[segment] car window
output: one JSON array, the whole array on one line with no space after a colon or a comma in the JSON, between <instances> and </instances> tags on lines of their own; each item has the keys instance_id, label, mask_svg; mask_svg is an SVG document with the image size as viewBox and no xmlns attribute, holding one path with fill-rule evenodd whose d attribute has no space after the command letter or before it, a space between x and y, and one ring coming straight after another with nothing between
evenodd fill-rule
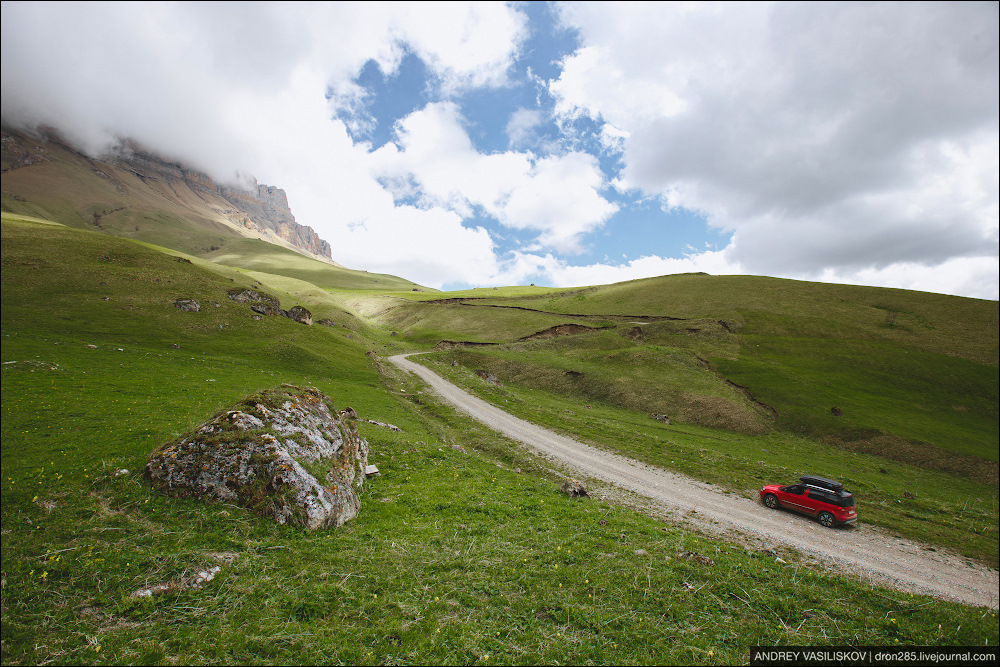
<instances>
[{"instance_id":1,"label":"car window","mask_svg":"<svg viewBox=\"0 0 1000 667\"><path fill-rule=\"evenodd\" d=\"M853 507L855 504L854 500L853 495L847 492L842 492L836 495L838 496L831 502L836 505L843 507Z\"/></svg>"},{"instance_id":2,"label":"car window","mask_svg":"<svg viewBox=\"0 0 1000 667\"><path fill-rule=\"evenodd\" d=\"M852 495L847 492L835 492L810 488L809 491L809 496L830 504L841 507L850 507L854 506L854 500Z\"/></svg>"},{"instance_id":3,"label":"car window","mask_svg":"<svg viewBox=\"0 0 1000 667\"><path fill-rule=\"evenodd\" d=\"M829 492L816 489L809 489L809 496L827 503L838 504L835 495Z\"/></svg>"},{"instance_id":4,"label":"car window","mask_svg":"<svg viewBox=\"0 0 1000 667\"><path fill-rule=\"evenodd\" d=\"M792 485L783 488L786 493L797 495L802 495L805 489L804 485Z\"/></svg>"}]
</instances>

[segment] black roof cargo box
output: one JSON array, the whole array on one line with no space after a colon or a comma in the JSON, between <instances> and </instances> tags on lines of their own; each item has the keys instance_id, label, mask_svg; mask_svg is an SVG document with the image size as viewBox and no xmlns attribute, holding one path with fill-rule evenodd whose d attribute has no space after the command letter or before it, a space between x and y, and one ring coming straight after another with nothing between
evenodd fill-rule
<instances>
[{"instance_id":1,"label":"black roof cargo box","mask_svg":"<svg viewBox=\"0 0 1000 667\"><path fill-rule=\"evenodd\" d=\"M843 484L833 480L816 476L805 475L800 477L800 481L804 484L830 490L831 491L838 492L843 490Z\"/></svg>"}]
</instances>

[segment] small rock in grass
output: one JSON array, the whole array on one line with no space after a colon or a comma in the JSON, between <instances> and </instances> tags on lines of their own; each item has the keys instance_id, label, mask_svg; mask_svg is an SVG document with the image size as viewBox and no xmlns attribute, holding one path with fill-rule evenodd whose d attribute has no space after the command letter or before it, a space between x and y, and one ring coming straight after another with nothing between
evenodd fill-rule
<instances>
[{"instance_id":1,"label":"small rock in grass","mask_svg":"<svg viewBox=\"0 0 1000 667\"><path fill-rule=\"evenodd\" d=\"M182 311L193 312L200 312L201 307L199 301L192 299L176 299L174 302L175 307Z\"/></svg>"},{"instance_id":2,"label":"small rock in grass","mask_svg":"<svg viewBox=\"0 0 1000 667\"><path fill-rule=\"evenodd\" d=\"M711 565L715 563L711 558L695 552L687 551L683 551L678 554L679 558L689 559L704 565Z\"/></svg>"},{"instance_id":3,"label":"small rock in grass","mask_svg":"<svg viewBox=\"0 0 1000 667\"><path fill-rule=\"evenodd\" d=\"M575 479L571 479L564 482L560 490L571 497L590 497L581 481Z\"/></svg>"}]
</instances>

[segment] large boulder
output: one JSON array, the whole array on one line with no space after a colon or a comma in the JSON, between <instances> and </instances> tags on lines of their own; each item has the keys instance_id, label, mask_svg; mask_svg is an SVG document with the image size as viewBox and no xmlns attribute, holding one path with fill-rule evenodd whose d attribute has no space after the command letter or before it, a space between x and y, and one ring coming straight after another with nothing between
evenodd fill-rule
<instances>
[{"instance_id":1,"label":"large boulder","mask_svg":"<svg viewBox=\"0 0 1000 667\"><path fill-rule=\"evenodd\" d=\"M272 316L283 314L280 305L279 299L265 292L248 288L233 288L228 291L228 297L235 302L248 303L253 311L263 315Z\"/></svg>"},{"instance_id":2,"label":"large boulder","mask_svg":"<svg viewBox=\"0 0 1000 667\"><path fill-rule=\"evenodd\" d=\"M303 306L297 305L294 306L288 311L287 316L291 319L302 324L311 325L313 321L311 312Z\"/></svg>"},{"instance_id":3,"label":"large boulder","mask_svg":"<svg viewBox=\"0 0 1000 667\"><path fill-rule=\"evenodd\" d=\"M252 395L198 427L193 432L163 446L154 452L145 469L145 475L155 489L172 496L201 498L207 502L224 502L246 507L263 516L272 516L279 524L292 523L311 530L340 525L356 516L360 508L359 491L364 481L369 445L357 432L354 410L337 411L330 400L316 389L282 385Z\"/></svg>"}]
</instances>

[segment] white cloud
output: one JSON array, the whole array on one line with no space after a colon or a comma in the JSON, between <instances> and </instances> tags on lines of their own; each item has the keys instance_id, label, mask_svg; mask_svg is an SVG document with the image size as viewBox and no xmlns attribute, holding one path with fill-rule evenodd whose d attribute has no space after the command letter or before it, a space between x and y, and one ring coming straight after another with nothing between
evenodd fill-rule
<instances>
[{"instance_id":1,"label":"white cloud","mask_svg":"<svg viewBox=\"0 0 1000 667\"><path fill-rule=\"evenodd\" d=\"M527 34L527 16L500 3L454 3L448 2L426 3L404 2L392 6L398 16L396 23L401 41L405 41L443 80L445 90L469 87L500 86L507 83L507 71Z\"/></svg>"},{"instance_id":2,"label":"white cloud","mask_svg":"<svg viewBox=\"0 0 1000 667\"><path fill-rule=\"evenodd\" d=\"M130 136L165 156L179 159L222 180L235 180L237 172L252 173L259 180L285 188L298 222L312 226L333 245L335 259L347 265L400 274L433 287L452 280L474 282L494 272L497 260L487 230L466 228L456 213L437 206L399 207L371 173L370 146L353 142L342 121L330 120L338 103L361 108L364 93L350 83L367 61L374 59L385 73L394 72L407 48L420 55L440 84L454 91L466 86L501 85L525 32L525 16L504 4L448 2L430 5L373 3L309 4L2 3L2 110L4 122L53 125L90 152L97 153L117 136ZM39 36L44 34L45 48L38 48Z\"/></svg>"},{"instance_id":3,"label":"white cloud","mask_svg":"<svg viewBox=\"0 0 1000 667\"><path fill-rule=\"evenodd\" d=\"M626 263L575 267L546 253L577 253L617 210L602 194L607 184L594 157L578 151L542 157L526 150L545 115L522 109L507 125L512 150L488 155L475 150L456 107L441 101L412 113L397 126L397 140L374 152L347 132L365 132L367 93L352 81L369 59L391 75L408 52L421 57L443 99L476 86L504 86L527 33L526 16L513 5L491 3L76 4L4 2L0 24L3 120L54 125L92 152L123 134L224 180L243 172L285 189L297 218L331 241L338 262L394 273L431 285L457 281L488 285L520 276L547 276L563 285L626 279L651 271L754 272L786 276L908 286L944 285L963 294L996 298L998 259L998 25L996 4L862 4L568 3L559 10L565 22L578 28L582 44L549 87L562 122L585 115L602 119L599 142L622 156L625 168L610 181L618 192L636 192L703 213L710 223L733 233L727 249L676 259L648 256ZM536 234L533 244L501 261L488 231L461 224L480 209L508 227Z\"/></svg>"},{"instance_id":4,"label":"white cloud","mask_svg":"<svg viewBox=\"0 0 1000 667\"><path fill-rule=\"evenodd\" d=\"M505 131L509 138L509 142L511 146L519 146L527 144L536 139L536 129L544 120L542 113L538 110L520 108L512 114L506 126Z\"/></svg>"},{"instance_id":5,"label":"white cloud","mask_svg":"<svg viewBox=\"0 0 1000 667\"><path fill-rule=\"evenodd\" d=\"M918 270L890 271L888 267L923 267L927 272L968 270L968 280L946 278L949 284L977 285L982 260L997 267L997 250L998 22L996 3L800 4L641 3L624 5L570 3L562 5L562 19L580 30L582 45L549 88L564 119L585 114L611 124L620 135L625 166L615 186L659 194L667 203L703 213L711 225L734 232L727 256L746 271L812 279L826 274L860 282L863 276L904 277ZM996 294L996 278L991 288L976 295Z\"/></svg>"},{"instance_id":6,"label":"white cloud","mask_svg":"<svg viewBox=\"0 0 1000 667\"><path fill-rule=\"evenodd\" d=\"M843 274L833 269L827 269L815 279L826 282L889 287L956 295L966 295L978 298L997 300L1000 296L997 284L997 260L990 257L963 258L949 259L937 265L930 265L911 263L897 263L879 269L869 268Z\"/></svg>"},{"instance_id":7,"label":"white cloud","mask_svg":"<svg viewBox=\"0 0 1000 667\"><path fill-rule=\"evenodd\" d=\"M594 157L578 151L539 159L529 152L480 153L476 150L464 128L456 104L447 102L429 104L399 121L396 129L398 144L387 144L373 153L375 171L400 200L415 197L425 206L442 206L469 218L478 206L508 228L537 231L536 247L564 252L578 252L581 248L581 236L597 228L616 210L616 206L602 198L603 176Z\"/></svg>"},{"instance_id":8,"label":"white cloud","mask_svg":"<svg viewBox=\"0 0 1000 667\"><path fill-rule=\"evenodd\" d=\"M583 266L573 266L561 263L548 267L547 273L551 276L554 286L567 287L574 286L604 284L671 274L704 272L714 275L723 275L743 273L742 267L729 261L723 251L707 251L678 258L671 258L655 256L644 256L619 265L602 263Z\"/></svg>"},{"instance_id":9,"label":"white cloud","mask_svg":"<svg viewBox=\"0 0 1000 667\"><path fill-rule=\"evenodd\" d=\"M617 206L604 199L598 192L603 186L603 176L594 157L585 153L574 152L564 155L536 159L528 179L512 190L497 214L501 223L511 228L536 230L541 232L536 245L542 249L551 248L562 253L573 253L582 251L582 236L598 228L617 210Z\"/></svg>"}]
</instances>

